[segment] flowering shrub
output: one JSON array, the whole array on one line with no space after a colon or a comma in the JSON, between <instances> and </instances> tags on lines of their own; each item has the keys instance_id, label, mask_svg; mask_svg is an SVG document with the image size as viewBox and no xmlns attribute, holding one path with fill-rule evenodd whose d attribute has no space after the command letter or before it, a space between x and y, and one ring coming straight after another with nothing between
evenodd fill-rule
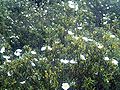
<instances>
[{"instance_id":1,"label":"flowering shrub","mask_svg":"<svg viewBox=\"0 0 120 90\"><path fill-rule=\"evenodd\" d=\"M119 19L119 12L117 12L117 2L111 2L103 1L99 2L98 0L95 3L93 0L89 1L83 0L77 1L62 1L58 3L56 2L52 4L47 4L47 3L43 6L37 7L33 2L26 0L14 0L8 1L10 0L3 1L1 0L0 3L0 39L0 86L1 90L7 89L14 90L12 89L29 90L39 89L42 90L62 90L60 89L69 90L119 90L120 86L120 79L119 81L120 75L119 63L120 57L120 42ZM95 12L103 11L102 16L98 16ZM111 10L116 9L116 12ZM98 10L94 11L96 7ZM107 2L106 6L104 3ZM102 10L99 8L101 6ZM113 6L109 6L112 4Z\"/></svg>"}]
</instances>

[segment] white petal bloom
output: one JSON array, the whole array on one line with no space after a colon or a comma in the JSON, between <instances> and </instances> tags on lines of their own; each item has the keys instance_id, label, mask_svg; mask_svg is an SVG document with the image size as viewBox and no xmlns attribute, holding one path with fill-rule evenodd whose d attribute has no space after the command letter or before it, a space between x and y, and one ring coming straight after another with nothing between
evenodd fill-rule
<instances>
[{"instance_id":1,"label":"white petal bloom","mask_svg":"<svg viewBox=\"0 0 120 90\"><path fill-rule=\"evenodd\" d=\"M12 60L8 60L7 58L6 62L10 63L11 61Z\"/></svg>"},{"instance_id":2,"label":"white petal bloom","mask_svg":"<svg viewBox=\"0 0 120 90\"><path fill-rule=\"evenodd\" d=\"M110 38L115 38L115 35L110 35Z\"/></svg>"},{"instance_id":3,"label":"white petal bloom","mask_svg":"<svg viewBox=\"0 0 120 90\"><path fill-rule=\"evenodd\" d=\"M22 52L22 50L21 49L17 49L16 52Z\"/></svg>"},{"instance_id":4,"label":"white petal bloom","mask_svg":"<svg viewBox=\"0 0 120 90\"><path fill-rule=\"evenodd\" d=\"M88 39L88 41L95 41L92 39Z\"/></svg>"},{"instance_id":5,"label":"white petal bloom","mask_svg":"<svg viewBox=\"0 0 120 90\"><path fill-rule=\"evenodd\" d=\"M21 55L22 50L21 49L17 49L14 53L14 55L19 56Z\"/></svg>"},{"instance_id":6,"label":"white petal bloom","mask_svg":"<svg viewBox=\"0 0 120 90\"><path fill-rule=\"evenodd\" d=\"M75 11L79 10L78 9L78 4L76 2L75 7Z\"/></svg>"},{"instance_id":7,"label":"white petal bloom","mask_svg":"<svg viewBox=\"0 0 120 90\"><path fill-rule=\"evenodd\" d=\"M68 83L64 83L63 82L62 87L64 90L68 90L70 87Z\"/></svg>"},{"instance_id":8,"label":"white petal bloom","mask_svg":"<svg viewBox=\"0 0 120 90\"><path fill-rule=\"evenodd\" d=\"M95 41L93 39L89 39L86 37L82 37L82 39L86 42L91 41Z\"/></svg>"},{"instance_id":9,"label":"white petal bloom","mask_svg":"<svg viewBox=\"0 0 120 90\"><path fill-rule=\"evenodd\" d=\"M14 55L19 56L21 55L21 53L16 51L15 50Z\"/></svg>"},{"instance_id":10,"label":"white petal bloom","mask_svg":"<svg viewBox=\"0 0 120 90\"><path fill-rule=\"evenodd\" d=\"M79 27L76 28L80 30L83 28L79 26Z\"/></svg>"},{"instance_id":11,"label":"white petal bloom","mask_svg":"<svg viewBox=\"0 0 120 90\"><path fill-rule=\"evenodd\" d=\"M13 36L10 36L10 38L15 38L14 34Z\"/></svg>"},{"instance_id":12,"label":"white petal bloom","mask_svg":"<svg viewBox=\"0 0 120 90\"><path fill-rule=\"evenodd\" d=\"M107 17L103 17L104 21L105 20L109 19Z\"/></svg>"},{"instance_id":13,"label":"white petal bloom","mask_svg":"<svg viewBox=\"0 0 120 90\"><path fill-rule=\"evenodd\" d=\"M104 60L108 61L109 59L109 57L104 57Z\"/></svg>"},{"instance_id":14,"label":"white petal bloom","mask_svg":"<svg viewBox=\"0 0 120 90\"><path fill-rule=\"evenodd\" d=\"M101 49L104 47L102 44L98 44L97 46L100 50Z\"/></svg>"},{"instance_id":15,"label":"white petal bloom","mask_svg":"<svg viewBox=\"0 0 120 90\"><path fill-rule=\"evenodd\" d=\"M41 48L41 51L45 51L46 49L45 45L44 47Z\"/></svg>"},{"instance_id":16,"label":"white petal bloom","mask_svg":"<svg viewBox=\"0 0 120 90\"><path fill-rule=\"evenodd\" d=\"M103 45L98 45L99 50L100 49L103 48Z\"/></svg>"},{"instance_id":17,"label":"white petal bloom","mask_svg":"<svg viewBox=\"0 0 120 90\"><path fill-rule=\"evenodd\" d=\"M69 60L64 59L66 60L61 59L60 61L65 64L69 63Z\"/></svg>"},{"instance_id":18,"label":"white petal bloom","mask_svg":"<svg viewBox=\"0 0 120 90\"><path fill-rule=\"evenodd\" d=\"M22 82L19 83L21 84L25 84L26 81L22 81Z\"/></svg>"},{"instance_id":19,"label":"white petal bloom","mask_svg":"<svg viewBox=\"0 0 120 90\"><path fill-rule=\"evenodd\" d=\"M5 51L5 47L3 46L0 51L0 53L4 53Z\"/></svg>"},{"instance_id":20,"label":"white petal bloom","mask_svg":"<svg viewBox=\"0 0 120 90\"><path fill-rule=\"evenodd\" d=\"M72 60L70 60L70 63L73 64L78 63L76 61Z\"/></svg>"},{"instance_id":21,"label":"white petal bloom","mask_svg":"<svg viewBox=\"0 0 120 90\"><path fill-rule=\"evenodd\" d=\"M10 59L10 56L3 55L3 58L7 59L6 60Z\"/></svg>"},{"instance_id":22,"label":"white petal bloom","mask_svg":"<svg viewBox=\"0 0 120 90\"><path fill-rule=\"evenodd\" d=\"M10 72L7 72L7 75L10 76L11 76Z\"/></svg>"},{"instance_id":23,"label":"white petal bloom","mask_svg":"<svg viewBox=\"0 0 120 90\"><path fill-rule=\"evenodd\" d=\"M107 83L109 83L109 80L107 80Z\"/></svg>"},{"instance_id":24,"label":"white petal bloom","mask_svg":"<svg viewBox=\"0 0 120 90\"><path fill-rule=\"evenodd\" d=\"M34 64L31 60L31 64L33 67L36 66L35 63Z\"/></svg>"},{"instance_id":25,"label":"white petal bloom","mask_svg":"<svg viewBox=\"0 0 120 90\"><path fill-rule=\"evenodd\" d=\"M38 61L38 59L36 58L34 58L34 61Z\"/></svg>"},{"instance_id":26,"label":"white petal bloom","mask_svg":"<svg viewBox=\"0 0 120 90\"><path fill-rule=\"evenodd\" d=\"M47 49L51 51L53 49L49 46L47 46Z\"/></svg>"},{"instance_id":27,"label":"white petal bloom","mask_svg":"<svg viewBox=\"0 0 120 90\"><path fill-rule=\"evenodd\" d=\"M70 31L68 31L69 36L70 35L74 35L74 33Z\"/></svg>"},{"instance_id":28,"label":"white petal bloom","mask_svg":"<svg viewBox=\"0 0 120 90\"><path fill-rule=\"evenodd\" d=\"M80 55L80 57L82 60L86 60L84 55Z\"/></svg>"},{"instance_id":29,"label":"white petal bloom","mask_svg":"<svg viewBox=\"0 0 120 90\"><path fill-rule=\"evenodd\" d=\"M30 16L28 15L27 13L26 17Z\"/></svg>"},{"instance_id":30,"label":"white petal bloom","mask_svg":"<svg viewBox=\"0 0 120 90\"><path fill-rule=\"evenodd\" d=\"M46 13L47 13L47 10L43 11Z\"/></svg>"},{"instance_id":31,"label":"white petal bloom","mask_svg":"<svg viewBox=\"0 0 120 90\"><path fill-rule=\"evenodd\" d=\"M85 9L81 10L84 12L87 12L89 10L83 10Z\"/></svg>"},{"instance_id":32,"label":"white petal bloom","mask_svg":"<svg viewBox=\"0 0 120 90\"><path fill-rule=\"evenodd\" d=\"M78 9L78 4L76 4L75 9L76 12Z\"/></svg>"},{"instance_id":33,"label":"white petal bloom","mask_svg":"<svg viewBox=\"0 0 120 90\"><path fill-rule=\"evenodd\" d=\"M18 38L19 40L19 36L12 35L12 36L9 37L11 38Z\"/></svg>"},{"instance_id":34,"label":"white petal bloom","mask_svg":"<svg viewBox=\"0 0 120 90\"><path fill-rule=\"evenodd\" d=\"M95 75L98 75L98 72L96 72Z\"/></svg>"},{"instance_id":35,"label":"white petal bloom","mask_svg":"<svg viewBox=\"0 0 120 90\"><path fill-rule=\"evenodd\" d=\"M71 8L75 8L74 2L72 1L68 1L68 6Z\"/></svg>"},{"instance_id":36,"label":"white petal bloom","mask_svg":"<svg viewBox=\"0 0 120 90\"><path fill-rule=\"evenodd\" d=\"M118 65L118 61L114 59L112 59L112 63L116 65Z\"/></svg>"},{"instance_id":37,"label":"white petal bloom","mask_svg":"<svg viewBox=\"0 0 120 90\"><path fill-rule=\"evenodd\" d=\"M32 53L33 55L37 53L35 51L31 51L31 55Z\"/></svg>"},{"instance_id":38,"label":"white petal bloom","mask_svg":"<svg viewBox=\"0 0 120 90\"><path fill-rule=\"evenodd\" d=\"M86 43L88 40L88 38L86 37L82 37L82 38Z\"/></svg>"},{"instance_id":39,"label":"white petal bloom","mask_svg":"<svg viewBox=\"0 0 120 90\"><path fill-rule=\"evenodd\" d=\"M107 24L107 21L102 23L105 24L103 25Z\"/></svg>"},{"instance_id":40,"label":"white petal bloom","mask_svg":"<svg viewBox=\"0 0 120 90\"><path fill-rule=\"evenodd\" d=\"M78 9L78 4L72 1L68 1L68 6L73 9L75 9L76 12Z\"/></svg>"}]
</instances>

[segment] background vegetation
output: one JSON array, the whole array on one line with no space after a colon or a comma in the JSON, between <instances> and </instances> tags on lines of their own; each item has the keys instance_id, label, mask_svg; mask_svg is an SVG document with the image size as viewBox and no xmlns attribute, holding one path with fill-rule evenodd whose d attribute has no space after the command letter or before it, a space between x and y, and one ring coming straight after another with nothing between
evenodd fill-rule
<instances>
[{"instance_id":1,"label":"background vegetation","mask_svg":"<svg viewBox=\"0 0 120 90\"><path fill-rule=\"evenodd\" d=\"M62 90L62 83L68 83L70 87L68 90L119 90L120 86L120 62L120 6L120 0L74 0L70 1L64 0L51 0L47 1L37 0L0 0L0 89L3 90Z\"/></svg>"}]
</instances>

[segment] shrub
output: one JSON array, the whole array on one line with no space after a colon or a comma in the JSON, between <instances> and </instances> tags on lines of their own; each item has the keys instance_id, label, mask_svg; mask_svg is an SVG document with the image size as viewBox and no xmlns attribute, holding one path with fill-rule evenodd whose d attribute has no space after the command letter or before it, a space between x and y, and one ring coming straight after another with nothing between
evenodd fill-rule
<instances>
[{"instance_id":1,"label":"shrub","mask_svg":"<svg viewBox=\"0 0 120 90\"><path fill-rule=\"evenodd\" d=\"M82 0L73 2L74 1L67 1L56 3L58 2L53 2L53 4L46 4L43 6L37 7L33 2L26 0L18 1L20 0L7 0L5 1L0 1L1 5L0 6L0 39L1 37L0 44L1 42L0 49L0 90L8 89L12 90L15 89L24 90L22 89L31 90L37 89L46 90L61 90L62 87L65 88L65 86L71 90L119 90L120 84L119 77L120 79L119 59L120 61L120 46L119 17L118 19L119 12L115 12L111 15L112 9L116 9L117 7L111 8L111 4L117 6L117 3L111 2L107 4L110 9L108 11L104 3L97 0L96 1L86 1ZM103 16L97 16L97 12L101 11ZM90 2L93 5L95 5L94 8L89 5ZM99 10L92 10L96 8ZM100 7L105 7L101 9Z\"/></svg>"}]
</instances>

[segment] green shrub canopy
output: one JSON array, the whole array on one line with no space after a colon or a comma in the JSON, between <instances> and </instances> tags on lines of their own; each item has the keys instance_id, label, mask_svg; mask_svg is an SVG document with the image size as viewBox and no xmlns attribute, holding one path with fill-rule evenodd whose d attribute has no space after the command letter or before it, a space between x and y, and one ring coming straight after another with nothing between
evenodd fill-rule
<instances>
[{"instance_id":1,"label":"green shrub canopy","mask_svg":"<svg viewBox=\"0 0 120 90\"><path fill-rule=\"evenodd\" d=\"M66 90L119 90L120 86L120 68L119 70L120 64L119 65L120 56L120 7L119 9L120 4L119 0L70 0L72 1L64 0L51 0L47 1L37 0L1 0L0 3L0 89L3 90L59 90L63 89ZM39 6L35 4L40 1Z\"/></svg>"}]
</instances>

